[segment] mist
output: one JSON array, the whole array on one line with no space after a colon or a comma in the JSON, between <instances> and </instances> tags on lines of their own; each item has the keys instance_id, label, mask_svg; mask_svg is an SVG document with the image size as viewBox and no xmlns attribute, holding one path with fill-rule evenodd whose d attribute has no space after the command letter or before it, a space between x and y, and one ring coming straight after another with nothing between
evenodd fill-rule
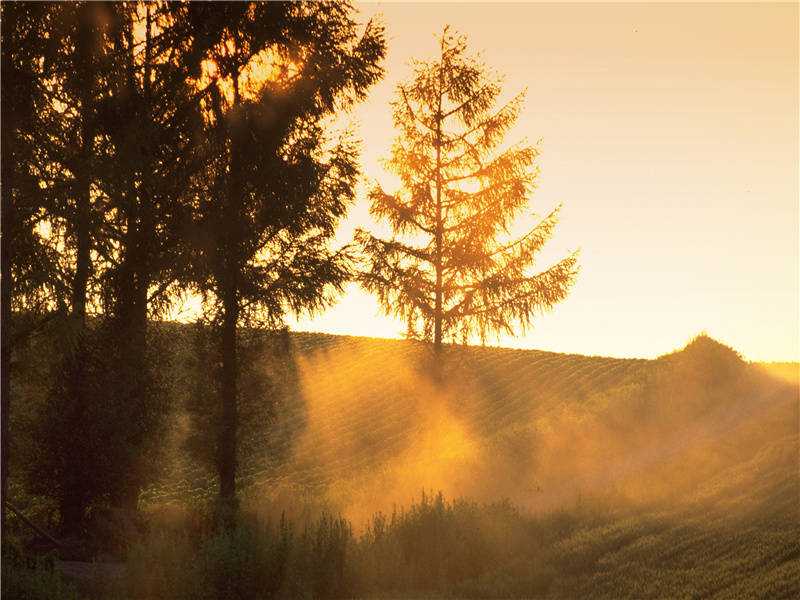
<instances>
[{"instance_id":1,"label":"mist","mask_svg":"<svg viewBox=\"0 0 800 600\"><path fill-rule=\"evenodd\" d=\"M296 352L302 417L292 437L289 457L249 500L255 511L298 513L299 507L325 509L362 524L378 511L386 513L419 500L423 491L442 492L445 496L487 502L508 499L527 513L540 514L562 507L583 504L618 510L713 503L741 488L753 489L755 480L779 482L795 469L798 444L798 387L766 374L761 367L744 362L733 350L702 335L682 350L651 361L589 357L507 349L452 347L447 349L444 381L438 385L427 375L430 358L423 347L410 342L345 337L319 348Z\"/></svg>"}]
</instances>

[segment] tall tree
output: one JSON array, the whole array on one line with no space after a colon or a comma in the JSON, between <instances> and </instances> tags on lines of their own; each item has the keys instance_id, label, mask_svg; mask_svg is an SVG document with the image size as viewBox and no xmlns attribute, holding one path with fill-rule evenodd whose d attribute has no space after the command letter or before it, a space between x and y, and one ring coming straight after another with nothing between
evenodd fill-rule
<instances>
[{"instance_id":1,"label":"tall tree","mask_svg":"<svg viewBox=\"0 0 800 600\"><path fill-rule=\"evenodd\" d=\"M541 272L532 271L535 256L552 234L557 221L558 207L524 236L510 240L509 229L526 208L536 183L538 147L519 144L502 148L504 137L520 114L524 92L498 108L501 79L476 58L467 55L465 37L451 34L447 26L440 38L440 55L429 61L415 61L411 80L397 87L397 98L392 104L394 124L399 133L391 149L388 169L399 177L403 188L396 194L388 194L377 184L369 194L372 216L388 221L394 234L391 239L381 239L362 229L355 233L368 262L360 278L363 288L376 294L386 313L405 319L409 336L432 341L438 357L444 340L478 336L482 341L491 333L514 333L514 324L529 327L536 313L548 309L565 298L577 274L577 251Z\"/></svg>"},{"instance_id":2,"label":"tall tree","mask_svg":"<svg viewBox=\"0 0 800 600\"><path fill-rule=\"evenodd\" d=\"M45 199L38 184L37 171L37 148L32 139L37 128L37 115L44 103L37 81L46 47L44 32L50 19L50 9L43 5L28 6L16 2L2 4L0 16L3 86L0 114L2 157L0 172L2 196L0 258L2 265L0 299L2 306L0 318L0 333L2 340L0 372L2 403L2 466L2 526L4 532L9 464L9 419L11 407L10 386L12 346L19 334L12 331L11 319L12 311L42 312L49 300L47 281L55 258L54 252L40 228L48 213Z\"/></svg>"},{"instance_id":3,"label":"tall tree","mask_svg":"<svg viewBox=\"0 0 800 600\"><path fill-rule=\"evenodd\" d=\"M199 102L203 91L196 89L190 77L195 61L196 33L187 4L155 3L121 3L112 5L109 27L111 65L106 81L106 93L98 107L98 127L107 140L109 151L98 176L109 207L104 225L116 248L104 281L105 310L109 320L108 334L112 342L114 395L123 427L119 432L117 481L112 492L112 502L133 510L145 478L145 447L164 414L163 392L155 388L149 358L148 319L162 315L180 287L187 263L182 236L190 205L187 194L193 174L202 167L197 149L203 126Z\"/></svg>"},{"instance_id":4,"label":"tall tree","mask_svg":"<svg viewBox=\"0 0 800 600\"><path fill-rule=\"evenodd\" d=\"M75 226L77 219L65 219L64 214L79 214L77 195L88 201L84 180L89 168L83 168L83 146L80 142L81 127L70 129L62 125L68 120L79 121L81 117L69 112L64 101L66 92L61 85L65 74L86 73L93 54L92 39L97 29L85 11L79 14L75 6L11 2L2 4L2 69L3 75L2 120L2 287L3 387L3 493L5 497L8 469L9 418L11 407L9 378L13 369L12 354L38 329L53 318L53 309L73 302L80 321L84 318L87 277L70 277L64 268L74 254L86 257L85 252L65 252L64 238L81 239L81 246L88 238L88 229L76 234L75 228L65 231L64 220ZM72 36L62 37L64 23L75 25ZM89 88L78 86L84 96ZM63 141L70 138L70 151Z\"/></svg>"},{"instance_id":5,"label":"tall tree","mask_svg":"<svg viewBox=\"0 0 800 600\"><path fill-rule=\"evenodd\" d=\"M196 33L189 4L149 3L83 3L61 4L14 5L25 18L37 23L38 59L25 80L40 98L22 140L36 151L35 171L25 201L40 203L39 218L48 228L47 242L59 250L46 272L47 283L63 292L50 307L63 305L70 318L60 321L58 350L63 357L54 374L52 395L40 409L38 455L28 469L37 488L59 499L64 532L76 532L88 503L100 499L133 508L145 476L154 473L146 448L163 412L163 397L152 384L147 321L166 306L188 262L181 246L190 173L199 168L195 149L203 127L199 101L203 91L195 89L188 70L198 66ZM15 47L20 55L31 51Z\"/></svg>"},{"instance_id":6,"label":"tall tree","mask_svg":"<svg viewBox=\"0 0 800 600\"><path fill-rule=\"evenodd\" d=\"M13 10L21 16L20 23L35 22L36 40L15 40L5 46L22 55L29 54L32 48L39 52L33 66L24 75L24 80L3 87L17 90L23 82L35 103L21 141L34 150L24 166L32 181L20 198L20 205L35 209L38 220L35 232L53 257L42 271L44 288L51 291L43 308L58 317L48 333L58 338L53 350L60 354L58 379L47 405L54 405L50 412L43 405L39 448L48 463L36 465L51 476L44 485L59 501L63 530L70 533L76 532L89 496L95 463L86 457L98 454L95 446L86 447L87 436L74 436L74 430L88 431L86 426L92 403L89 350L94 344L89 332L87 317L90 306L97 307L93 292L97 281L95 265L102 242L100 232L103 208L97 185L97 168L100 149L96 110L105 71L104 57L109 5L84 3L28 5L13 2ZM15 307L16 311L29 312L32 306L28 294ZM28 257L12 252L12 260L23 261ZM4 221L9 214L4 205ZM20 31L20 24L11 26Z\"/></svg>"},{"instance_id":7,"label":"tall tree","mask_svg":"<svg viewBox=\"0 0 800 600\"><path fill-rule=\"evenodd\" d=\"M345 136L337 140L325 135L326 119L364 97L369 86L383 75L379 64L385 53L383 29L371 22L360 35L348 3L254 3L200 5L195 18L208 24L209 37L218 40L207 55L199 85L210 80L216 93L207 106L209 155L213 157L197 195L198 213L195 236L198 243L197 282L213 322L219 326L221 367L217 385L219 425L217 460L221 499L228 501L235 499L238 434L239 365L237 355L237 327L255 323L278 326L287 312L314 311L326 306L350 274L348 254L328 248L335 228L353 198L357 169L355 144Z\"/></svg>"}]
</instances>

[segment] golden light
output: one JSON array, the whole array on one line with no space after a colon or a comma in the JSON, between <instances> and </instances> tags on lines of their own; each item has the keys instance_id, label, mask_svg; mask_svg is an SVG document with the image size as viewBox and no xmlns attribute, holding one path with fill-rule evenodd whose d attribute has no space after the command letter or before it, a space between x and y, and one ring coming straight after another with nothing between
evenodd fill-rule
<instances>
[{"instance_id":1,"label":"golden light","mask_svg":"<svg viewBox=\"0 0 800 600\"><path fill-rule=\"evenodd\" d=\"M300 72L301 64L285 55L276 48L272 47L264 49L250 57L248 61L237 74L238 92L241 99L247 101L257 101L259 95L267 85L274 90L286 89ZM199 89L205 89L213 84L217 86L226 108L230 108L234 103L235 95L233 76L222 74L217 61L233 57L236 52L235 40L229 39L215 48L218 58L207 58L201 62L201 76L195 80L195 86Z\"/></svg>"}]
</instances>

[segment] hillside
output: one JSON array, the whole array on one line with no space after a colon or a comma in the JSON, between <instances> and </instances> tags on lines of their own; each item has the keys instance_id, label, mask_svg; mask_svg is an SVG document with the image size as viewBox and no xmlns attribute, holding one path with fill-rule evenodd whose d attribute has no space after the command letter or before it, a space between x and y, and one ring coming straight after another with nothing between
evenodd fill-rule
<instances>
[{"instance_id":1,"label":"hillside","mask_svg":"<svg viewBox=\"0 0 800 600\"><path fill-rule=\"evenodd\" d=\"M421 489L440 489L449 495L489 500L507 496L524 508L543 510L591 496L611 496L632 503L668 502L673 497L710 497L706 485L730 470L741 483L750 475L740 467L780 444L797 447L798 416L797 387L769 375L757 365L746 363L732 350L703 335L683 349L653 360L592 357L528 350L456 346L448 348L444 389L435 388L424 374L428 358L424 345L407 341L292 332L289 349L277 362L273 353L255 360L256 372L277 373L290 391L280 398L270 420L251 439L253 451L244 462L241 482L260 505L299 493L360 518L418 496ZM209 475L181 458L161 484L147 493L147 500L154 503L212 494Z\"/></svg>"},{"instance_id":2,"label":"hillside","mask_svg":"<svg viewBox=\"0 0 800 600\"><path fill-rule=\"evenodd\" d=\"M240 490L244 510L277 524L283 515L301 531L310 524L322 536L335 522L315 521L322 510L347 517L357 533L335 534L361 595L423 593L453 597L632 598L796 598L800 592L800 389L790 376L794 366L745 363L735 351L703 335L683 348L653 360L608 358L488 347L448 346L442 386L432 384L427 347L415 342L306 333L269 333L247 330L246 369ZM195 564L182 532L192 531L190 509L215 496L214 472L201 460L211 438L192 435L198 405L213 418L202 359L209 341L197 327L163 323L152 329L161 350L160 375L173 389L173 415L163 438L164 468L160 480L144 492L140 500L153 528L178 532L174 545L152 537L131 559L131 590L184 576L193 581L199 575L184 566ZM27 378L13 383L26 402L17 403L17 420L40 399L48 339L45 334L26 361ZM317 556L313 540L303 533L295 539L301 576L305 551ZM24 508L42 519L48 508L33 497ZM448 499L466 499L448 504L435 494L440 489ZM182 549L181 560L173 558L175 543Z\"/></svg>"},{"instance_id":3,"label":"hillside","mask_svg":"<svg viewBox=\"0 0 800 600\"><path fill-rule=\"evenodd\" d=\"M501 543L520 544L520 560L498 559L497 567L483 567L475 583L451 584L464 596L531 595L552 598L795 598L800 591L800 443L798 387L760 365L745 363L733 350L703 335L682 349L653 360L620 359L485 347L449 347L444 389L434 387L424 374L428 358L423 345L404 341L293 332L289 364L266 357L264 369L294 374L296 385L275 412L269 434L260 439L244 468L245 505L275 522L283 512L293 519L306 519L320 510L340 511L361 528L377 510L393 514L428 489L489 504L506 497L534 520L508 523L495 507L477 518L469 507L453 507L452 519L465 510L467 527L493 549L494 529L512 528ZM152 505L209 494L209 479L200 470L188 468L149 492ZM422 531L409 573L447 557L425 557L439 535ZM421 510L396 526L402 547L403 529L426 514L424 495ZM435 531L447 526L447 511L428 525Z\"/></svg>"}]
</instances>

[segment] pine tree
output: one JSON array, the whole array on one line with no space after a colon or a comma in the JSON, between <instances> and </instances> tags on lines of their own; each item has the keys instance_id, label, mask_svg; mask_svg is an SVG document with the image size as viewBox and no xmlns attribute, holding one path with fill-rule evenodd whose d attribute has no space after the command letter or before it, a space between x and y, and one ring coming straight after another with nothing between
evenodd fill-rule
<instances>
[{"instance_id":1,"label":"pine tree","mask_svg":"<svg viewBox=\"0 0 800 600\"><path fill-rule=\"evenodd\" d=\"M352 201L358 169L355 144L348 138L332 139L325 132L326 118L364 98L367 89L383 75L379 64L386 52L382 28L371 22L359 36L349 3L251 3L196 5L196 22L207 24L206 39L217 41L207 51L199 86L209 86L214 95L206 104L208 163L205 177L198 180L195 266L197 290L204 296L207 317L218 327L220 368L217 380L218 433L216 443L221 498L226 503L235 499L239 426L240 368L237 353L237 327L255 324L278 327L287 312L316 311L328 305L350 275L348 253L328 248L337 224Z\"/></svg>"},{"instance_id":2,"label":"pine tree","mask_svg":"<svg viewBox=\"0 0 800 600\"><path fill-rule=\"evenodd\" d=\"M1 421L2 463L0 467L2 482L2 530L0 536L5 537L5 524L8 474L9 470L9 420L11 408L11 388L10 384L13 346L20 337L18 332L12 332L11 316L13 311L23 311L41 316L50 300L52 289L46 284L56 258L54 248L37 230L48 211L47 203L38 183L38 149L33 139L38 125L37 115L46 103L36 81L46 49L43 33L51 19L51 8L43 4L32 6L14 2L0 5L1 51L3 85L0 117L2 158L0 169L2 199L0 249L1 272L0 279L0 335L2 339L0 358L0 392L2 396Z\"/></svg>"},{"instance_id":3,"label":"pine tree","mask_svg":"<svg viewBox=\"0 0 800 600\"><path fill-rule=\"evenodd\" d=\"M28 461L28 476L36 490L58 499L64 533L78 530L87 506L98 499L134 509L141 486L156 472L152 441L165 413L163 386L154 385L148 321L169 304L188 263L182 244L191 175L198 169L195 133L202 129L199 96L189 74L203 41L197 42L188 4L156 3L9 4L4 10L4 69L15 82L3 96L3 118L4 165L14 165L14 188L3 186L4 259L11 258L14 284L12 310L29 312L34 302L58 317L50 332L60 364L53 368L50 396L39 407L34 436L36 459ZM22 235L12 234L17 221L28 229ZM5 252L5 243L12 240L12 252Z\"/></svg>"},{"instance_id":4,"label":"pine tree","mask_svg":"<svg viewBox=\"0 0 800 600\"><path fill-rule=\"evenodd\" d=\"M72 343L82 332L86 318L86 304L91 271L90 238L91 134L86 131L91 127L92 99L97 74L96 51L102 28L95 17L101 6L9 3L3 5L3 142L3 207L2 211L3 243L3 340L4 361L38 326L14 334L13 341L5 335L11 328L11 314L39 315L39 325L54 317L54 308L70 306L71 317L60 329ZM84 404L83 361L69 358L77 344L67 343L61 346L64 356L74 367L71 379L75 384L69 393L76 407ZM65 498L82 495L76 485L68 486L62 479L60 507L77 504ZM10 400L4 383L4 408ZM4 363L2 370L5 377L9 370ZM9 415L4 411L4 424Z\"/></svg>"},{"instance_id":5,"label":"pine tree","mask_svg":"<svg viewBox=\"0 0 800 600\"><path fill-rule=\"evenodd\" d=\"M153 472L153 435L163 420L167 397L156 383L151 363L154 356L147 320L162 316L184 282L186 259L182 233L190 211L188 193L192 177L202 166L196 147L202 125L197 91L191 78L196 31L191 25L188 6L163 2L110 4L107 60L110 67L105 78L105 90L98 107L98 128L105 139L108 153L97 173L108 209L105 224L116 251L103 279L104 306L108 324L105 333L112 349L110 353L113 388L110 395L116 401L119 420L125 424L116 435L116 478L108 477L112 504L135 509L139 491Z\"/></svg>"},{"instance_id":6,"label":"pine tree","mask_svg":"<svg viewBox=\"0 0 800 600\"><path fill-rule=\"evenodd\" d=\"M384 240L360 229L355 233L368 262L359 279L366 290L376 294L386 314L398 316L406 320L408 336L432 341L438 357L443 341L477 337L482 341L492 333L514 333L514 324L529 328L536 313L546 310L565 298L577 274L577 251L540 273L531 272L536 255L553 233L560 207L551 212L524 236L509 240L508 230L527 207L539 173L534 164L540 148L519 144L502 148L504 137L516 120L523 105L524 92L498 108L501 79L476 58L467 55L465 38L445 28L440 40L440 55L431 61L415 61L411 81L398 86L396 99L392 104L394 126L399 131L386 167L401 180L401 191L390 195L377 184L370 192L371 216L389 221L394 236Z\"/></svg>"}]
</instances>

